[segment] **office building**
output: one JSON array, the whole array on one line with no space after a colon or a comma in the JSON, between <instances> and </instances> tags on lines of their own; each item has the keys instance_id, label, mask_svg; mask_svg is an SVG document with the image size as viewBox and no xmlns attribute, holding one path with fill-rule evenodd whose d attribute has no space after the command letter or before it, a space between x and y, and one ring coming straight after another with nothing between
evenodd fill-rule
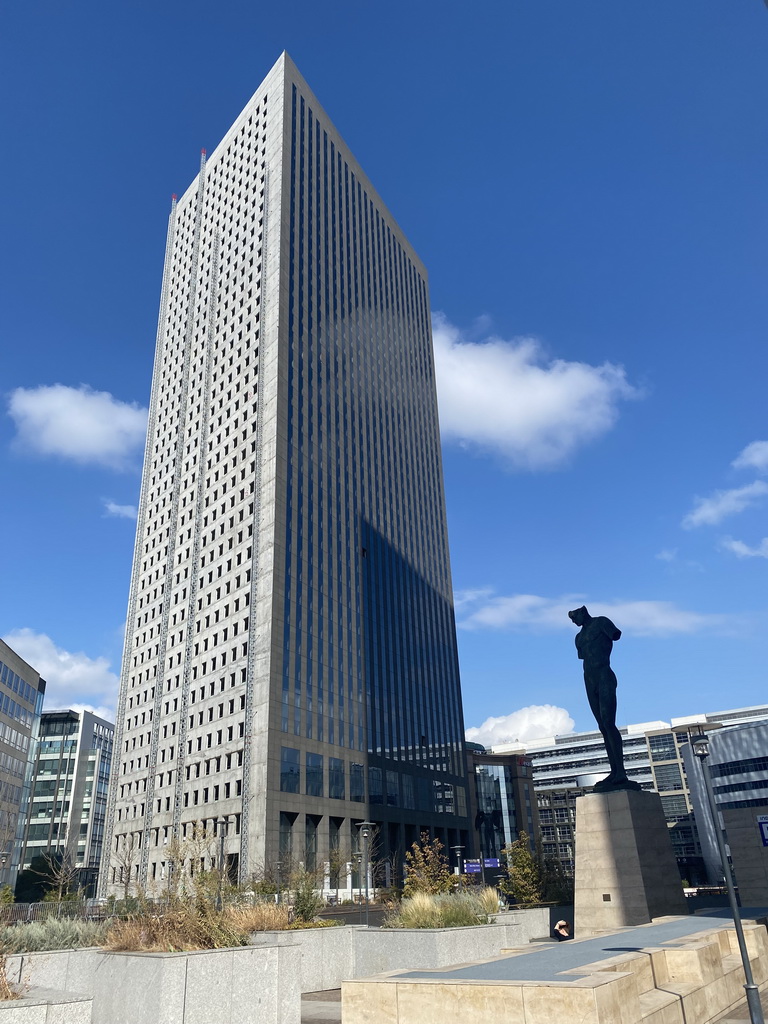
<instances>
[{"instance_id":1,"label":"office building","mask_svg":"<svg viewBox=\"0 0 768 1024\"><path fill-rule=\"evenodd\" d=\"M19 868L22 838L24 833L30 791L32 768L35 756L39 722L46 685L40 674L10 648L4 641L0 640L0 885L14 884Z\"/></svg>"},{"instance_id":2,"label":"office building","mask_svg":"<svg viewBox=\"0 0 768 1024\"><path fill-rule=\"evenodd\" d=\"M203 153L198 177L171 209L116 733L116 757L108 823L112 863L102 882L105 891L125 874L150 888L163 876L167 844L203 827L209 836L225 828L228 869L243 880L279 861L315 867L357 844L357 821L374 820L382 855L400 856L425 827L449 846L470 841L467 784L426 272L422 264L288 56L282 56L210 157ZM203 863L213 865L216 843Z\"/></svg>"},{"instance_id":3,"label":"office building","mask_svg":"<svg viewBox=\"0 0 768 1024\"><path fill-rule=\"evenodd\" d=\"M49 854L58 855L74 868L72 882L93 896L101 859L112 754L114 728L112 724L86 711L63 710L43 712L40 721L40 735L34 767L31 794L21 860L22 868L28 867L34 857Z\"/></svg>"},{"instance_id":4,"label":"office building","mask_svg":"<svg viewBox=\"0 0 768 1024\"><path fill-rule=\"evenodd\" d=\"M661 721L627 725L621 728L627 775L644 789L657 791L660 795L681 877L693 885L706 884L709 874L702 852L683 754L691 732L701 728L713 732L730 725L768 720L768 705L672 718L669 723ZM532 762L541 829L542 849L545 856L558 858L566 872L573 873L575 810L575 800L609 772L609 766L601 734L593 731L564 735L517 744L497 745L493 752L525 752Z\"/></svg>"},{"instance_id":5,"label":"office building","mask_svg":"<svg viewBox=\"0 0 768 1024\"><path fill-rule=\"evenodd\" d=\"M739 884L739 863L740 859L762 861L762 842L758 819L765 815L768 822L768 715L766 720L747 723L714 731L706 730L709 738L709 754L708 761L716 804L721 816ZM723 876L714 825L709 809L701 764L689 745L682 748L698 829L700 843L710 882L721 885ZM768 889L763 884L761 900L768 899ZM746 874L751 865L745 864L742 874ZM744 855L752 845L752 857ZM750 833L755 842L750 843Z\"/></svg>"},{"instance_id":6,"label":"office building","mask_svg":"<svg viewBox=\"0 0 768 1024\"><path fill-rule=\"evenodd\" d=\"M533 781L531 760L526 756L518 754L494 754L479 744L466 742L471 816L474 824L477 856L493 861L498 860L504 847L519 838L523 831L528 837L533 850L539 834L539 819Z\"/></svg>"}]
</instances>

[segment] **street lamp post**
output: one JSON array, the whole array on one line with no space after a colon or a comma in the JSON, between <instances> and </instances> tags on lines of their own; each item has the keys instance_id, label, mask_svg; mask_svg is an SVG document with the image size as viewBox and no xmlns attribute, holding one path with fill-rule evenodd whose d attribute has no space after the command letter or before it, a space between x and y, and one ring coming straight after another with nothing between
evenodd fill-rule
<instances>
[{"instance_id":1,"label":"street lamp post","mask_svg":"<svg viewBox=\"0 0 768 1024\"><path fill-rule=\"evenodd\" d=\"M485 887L486 883L485 872L485 857L483 839L483 834L485 826L485 812L479 811L474 822L478 833L480 860L480 869L482 886Z\"/></svg>"},{"instance_id":2,"label":"street lamp post","mask_svg":"<svg viewBox=\"0 0 768 1024\"><path fill-rule=\"evenodd\" d=\"M223 910L223 899L225 868L224 864L225 852L225 840L229 822L228 817L223 817L216 820L219 834L219 869L220 873L219 888L217 899L217 911Z\"/></svg>"},{"instance_id":3,"label":"street lamp post","mask_svg":"<svg viewBox=\"0 0 768 1024\"><path fill-rule=\"evenodd\" d=\"M731 871L722 831L719 824L719 817L707 759L709 755L709 737L702 732L697 735L690 735L693 752L700 762L706 790L711 821L715 832L723 875L725 879L746 981L745 988L751 1024L764 1024L764 1020L758 987L754 983L751 966L747 949Z\"/></svg>"},{"instance_id":4,"label":"street lamp post","mask_svg":"<svg viewBox=\"0 0 768 1024\"><path fill-rule=\"evenodd\" d=\"M358 913L359 922L362 923L363 916L362 893L362 853L359 851L352 853L352 857L354 868L358 874L358 904L359 908Z\"/></svg>"},{"instance_id":5,"label":"street lamp post","mask_svg":"<svg viewBox=\"0 0 768 1024\"><path fill-rule=\"evenodd\" d=\"M462 887L462 854L464 847L460 845L456 845L450 848L455 852L458 870L458 884L460 890Z\"/></svg>"},{"instance_id":6,"label":"street lamp post","mask_svg":"<svg viewBox=\"0 0 768 1024\"><path fill-rule=\"evenodd\" d=\"M368 821L358 822L359 833L363 841L363 867L365 882L365 923L367 928L369 922L369 846L372 830L376 824Z\"/></svg>"}]
</instances>

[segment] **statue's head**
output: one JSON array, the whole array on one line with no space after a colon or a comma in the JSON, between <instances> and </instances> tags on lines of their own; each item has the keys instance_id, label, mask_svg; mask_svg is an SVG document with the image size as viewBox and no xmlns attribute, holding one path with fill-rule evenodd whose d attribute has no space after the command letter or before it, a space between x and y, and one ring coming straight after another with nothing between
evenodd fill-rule
<instances>
[{"instance_id":1,"label":"statue's head","mask_svg":"<svg viewBox=\"0 0 768 1024\"><path fill-rule=\"evenodd\" d=\"M575 625L582 626L588 622L591 617L585 605L580 607L568 612L568 616Z\"/></svg>"}]
</instances>

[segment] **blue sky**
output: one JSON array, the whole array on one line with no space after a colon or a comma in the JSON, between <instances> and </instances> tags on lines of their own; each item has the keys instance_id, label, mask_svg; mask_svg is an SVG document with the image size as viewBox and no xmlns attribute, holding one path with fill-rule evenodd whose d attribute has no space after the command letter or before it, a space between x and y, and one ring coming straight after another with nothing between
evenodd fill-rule
<instances>
[{"instance_id":1,"label":"blue sky","mask_svg":"<svg viewBox=\"0 0 768 1024\"><path fill-rule=\"evenodd\" d=\"M586 601L591 610L610 614L625 634L615 650L621 723L765 702L768 611L768 456L766 318L768 11L761 0L508 0L504 3L409 2L260 5L238 2L39 3L7 9L2 43L4 178L0 219L3 358L0 364L0 478L3 482L0 633L50 679L52 704L112 705L119 665L137 498L144 408L148 400L166 221L171 193L184 191L196 172L200 147L214 147L284 47L289 51L426 264L430 273L466 723L501 718L480 737L498 740L556 728L592 728L565 610ZM542 704L566 710L549 712L511 713Z\"/></svg>"}]
</instances>

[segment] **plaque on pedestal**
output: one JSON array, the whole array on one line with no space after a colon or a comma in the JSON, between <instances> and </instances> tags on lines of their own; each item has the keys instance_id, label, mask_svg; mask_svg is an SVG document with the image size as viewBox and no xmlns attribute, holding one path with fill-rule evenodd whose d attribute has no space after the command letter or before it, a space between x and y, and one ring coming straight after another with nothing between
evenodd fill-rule
<instances>
[{"instance_id":1,"label":"plaque on pedestal","mask_svg":"<svg viewBox=\"0 0 768 1024\"><path fill-rule=\"evenodd\" d=\"M586 794L576 800L575 853L575 934L580 938L628 926L644 924L660 916L687 914L681 880L668 832L660 797L656 793L626 789Z\"/></svg>"}]
</instances>

